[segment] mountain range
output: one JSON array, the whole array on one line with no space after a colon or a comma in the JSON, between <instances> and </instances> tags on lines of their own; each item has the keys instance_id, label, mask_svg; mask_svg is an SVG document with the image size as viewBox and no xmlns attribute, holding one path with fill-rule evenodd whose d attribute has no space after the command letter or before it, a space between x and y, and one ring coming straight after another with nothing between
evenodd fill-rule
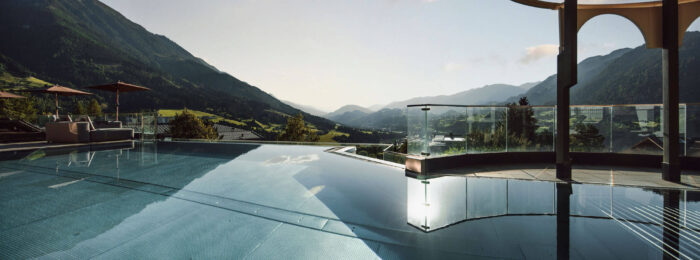
<instances>
[{"instance_id":1,"label":"mountain range","mask_svg":"<svg viewBox=\"0 0 700 260\"><path fill-rule=\"evenodd\" d=\"M503 84L496 84L488 85L478 88L471 89L450 95L444 95L423 97L419 97L397 102L393 102L385 106L384 108L404 108L408 105L413 104L470 104L477 105L488 104L497 102L501 102L505 100L504 96L508 97L518 95L539 83L538 81L533 83L528 83L518 86Z\"/></svg>"},{"instance_id":2,"label":"mountain range","mask_svg":"<svg viewBox=\"0 0 700 260\"><path fill-rule=\"evenodd\" d=\"M193 55L166 37L152 33L97 0L64 1L58 0L24 0L20 1L0 1L0 35L6 36L0 41L0 88L16 90L42 87L47 84L58 84L83 90L87 86L122 81L149 87L152 91L135 94L127 93L120 100L123 113L155 109L180 109L184 107L214 114L237 121L271 139L282 128L290 115L302 113L309 124L323 133L339 132L350 134L347 140L370 141L354 139L353 135L366 137L367 133L363 128L405 131L405 110L407 104L428 103L451 104L503 104L517 101L518 97L527 96L532 105L554 104L556 93L556 75L549 76L541 82L524 84L520 86L494 84L449 95L420 97L369 108L349 105L327 114L308 106L281 101L262 90L218 69ZM615 50L610 54L588 58L579 63L579 83L571 89L572 104L620 104L661 102L661 50L640 47ZM681 102L695 102L700 101L700 42L700 32L687 32L680 50L680 82ZM96 91L94 97L107 106L106 111L114 111L114 93ZM51 111L52 106L50 97L37 97L41 111ZM62 109L72 109L81 98L62 98Z\"/></svg>"},{"instance_id":3,"label":"mountain range","mask_svg":"<svg viewBox=\"0 0 700 260\"><path fill-rule=\"evenodd\" d=\"M356 105L346 105L332 112L322 115L326 118L333 120L332 118L338 118L336 117L342 116L346 113L353 113L358 112L364 114L368 114L373 112L373 110L371 109Z\"/></svg>"},{"instance_id":4,"label":"mountain range","mask_svg":"<svg viewBox=\"0 0 700 260\"><path fill-rule=\"evenodd\" d=\"M284 124L289 115L303 113L307 121L319 130L331 130L337 125L329 120L309 114L282 102L264 91L215 68L190 53L164 36L151 33L138 24L132 22L108 6L96 0L67 1L55 0L24 0L20 1L0 1L0 34L5 36L0 43L0 87L7 89L19 89L37 86L19 83L26 79L31 78L79 89L87 86L121 81L149 87L152 91L135 94L126 93L121 99L121 108L124 112L154 109L181 108L185 107L208 112L233 119L264 123L268 127ZM107 110L114 110L114 94L105 92L95 92L97 100L107 104ZM61 103L68 110L76 102L74 97Z\"/></svg>"},{"instance_id":5,"label":"mountain range","mask_svg":"<svg viewBox=\"0 0 700 260\"><path fill-rule=\"evenodd\" d=\"M517 86L502 84L494 84L464 91L450 95L446 95L419 97L406 100L389 103L377 111L354 105L350 105L344 106L333 112L323 116L338 123L356 127L375 129L404 129L406 125L404 111L407 105L414 104L473 104L477 105L492 104L505 101L506 98L524 93L530 88L538 84L540 82L534 82Z\"/></svg>"},{"instance_id":6,"label":"mountain range","mask_svg":"<svg viewBox=\"0 0 700 260\"><path fill-rule=\"evenodd\" d=\"M578 64L578 83L571 90L571 104L605 105L610 104L654 104L662 102L661 50L657 49L647 49L644 45L634 48L625 48L616 50L606 55L589 57ZM350 126L380 129L396 129L395 126L406 120L402 109L409 104L442 104L475 105L516 103L520 97L527 97L531 105L554 105L556 101L556 74L548 77L540 82L528 83L518 86L495 84L450 95L421 97L390 103L378 112L367 112L362 110L335 112L324 116L330 119ZM687 32L680 50L680 101L687 103L700 102L700 72L700 36L700 32Z\"/></svg>"},{"instance_id":7,"label":"mountain range","mask_svg":"<svg viewBox=\"0 0 700 260\"><path fill-rule=\"evenodd\" d=\"M632 49L628 48L616 50L609 54L587 58L578 65L578 82L571 90L571 104L655 104L662 103L661 49L647 49L644 45ZM700 74L696 72L700 71L700 32L687 32L680 50L680 82L679 86L681 102L700 102ZM521 96L527 96L532 105L551 105L556 103L556 75L551 75L541 83L521 95L508 99L507 102L514 102Z\"/></svg>"},{"instance_id":8,"label":"mountain range","mask_svg":"<svg viewBox=\"0 0 700 260\"><path fill-rule=\"evenodd\" d=\"M327 112L312 106L308 105L299 104L297 103L285 100L280 100L283 102L295 108L303 111L315 116L323 117L325 115L329 113Z\"/></svg>"}]
</instances>

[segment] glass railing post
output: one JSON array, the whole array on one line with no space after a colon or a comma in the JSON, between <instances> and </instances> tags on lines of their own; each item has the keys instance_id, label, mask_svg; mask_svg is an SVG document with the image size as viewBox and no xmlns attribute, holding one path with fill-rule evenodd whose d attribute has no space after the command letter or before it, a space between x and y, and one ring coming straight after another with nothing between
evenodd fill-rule
<instances>
[{"instance_id":1,"label":"glass railing post","mask_svg":"<svg viewBox=\"0 0 700 260\"><path fill-rule=\"evenodd\" d=\"M557 106L554 106L553 109L554 118L552 128L552 142L551 151L555 151L554 150L556 143L557 128Z\"/></svg>"},{"instance_id":2,"label":"glass railing post","mask_svg":"<svg viewBox=\"0 0 700 260\"><path fill-rule=\"evenodd\" d=\"M141 133L141 138L140 138L142 142L144 139L145 132L144 123L144 117L143 113L144 112L140 113L140 117L141 125L140 123Z\"/></svg>"},{"instance_id":3,"label":"glass railing post","mask_svg":"<svg viewBox=\"0 0 700 260\"><path fill-rule=\"evenodd\" d=\"M428 114L430 110L430 107L426 106L421 109L422 110L424 114L423 131L423 148L421 154L425 156L429 156L430 154L430 146L429 148L430 141L429 136L430 134L428 128Z\"/></svg>"},{"instance_id":4,"label":"glass railing post","mask_svg":"<svg viewBox=\"0 0 700 260\"><path fill-rule=\"evenodd\" d=\"M154 118L153 125L154 129L153 130L154 140L157 139L158 127L158 110L154 111Z\"/></svg>"},{"instance_id":5,"label":"glass railing post","mask_svg":"<svg viewBox=\"0 0 700 260\"><path fill-rule=\"evenodd\" d=\"M614 106L610 106L610 117L609 136L609 152L613 152L613 133L614 123L613 125L614 119L613 121L614 113Z\"/></svg>"},{"instance_id":6,"label":"glass railing post","mask_svg":"<svg viewBox=\"0 0 700 260\"><path fill-rule=\"evenodd\" d=\"M495 135L496 126L496 122L495 107L491 107L491 115L492 125L491 130L492 130L491 134L494 135Z\"/></svg>"},{"instance_id":7,"label":"glass railing post","mask_svg":"<svg viewBox=\"0 0 700 260\"><path fill-rule=\"evenodd\" d=\"M508 143L509 139L508 138L509 134L508 123L508 117L509 109L507 106L505 109L505 145L505 152L508 152Z\"/></svg>"},{"instance_id":8,"label":"glass railing post","mask_svg":"<svg viewBox=\"0 0 700 260\"><path fill-rule=\"evenodd\" d=\"M469 151L469 137L471 133L472 129L472 124L470 120L470 109L471 108L467 107L465 113L466 111L466 117L465 117L467 124L467 129L465 137L465 153L468 153Z\"/></svg>"},{"instance_id":9,"label":"glass railing post","mask_svg":"<svg viewBox=\"0 0 700 260\"><path fill-rule=\"evenodd\" d=\"M682 131L683 135L683 151L682 155L687 157L687 147L688 143L687 136L687 124L688 126L687 117L687 105L685 104L680 104L679 109L681 110L680 113L680 131Z\"/></svg>"}]
</instances>

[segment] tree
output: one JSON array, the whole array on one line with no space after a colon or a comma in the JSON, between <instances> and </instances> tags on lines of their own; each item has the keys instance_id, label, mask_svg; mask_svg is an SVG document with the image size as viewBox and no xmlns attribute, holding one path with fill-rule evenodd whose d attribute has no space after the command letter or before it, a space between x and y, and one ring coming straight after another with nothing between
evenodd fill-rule
<instances>
[{"instance_id":1,"label":"tree","mask_svg":"<svg viewBox=\"0 0 700 260\"><path fill-rule=\"evenodd\" d=\"M295 141L312 142L316 142L320 140L319 136L308 128L305 124L303 117L304 116L300 113L293 117L288 118L285 130L279 135L277 139L281 141Z\"/></svg>"},{"instance_id":2,"label":"tree","mask_svg":"<svg viewBox=\"0 0 700 260\"><path fill-rule=\"evenodd\" d=\"M604 148L604 136L600 135L598 129L594 125L590 124L579 123L574 126L575 133L570 136L570 144L573 150L580 151L596 151Z\"/></svg>"},{"instance_id":3,"label":"tree","mask_svg":"<svg viewBox=\"0 0 700 260\"><path fill-rule=\"evenodd\" d=\"M102 110L100 105L96 99L92 99L89 104L87 110L89 115L97 117L102 115Z\"/></svg>"},{"instance_id":4,"label":"tree","mask_svg":"<svg viewBox=\"0 0 700 260\"><path fill-rule=\"evenodd\" d=\"M213 140L218 139L218 133L211 123L203 121L194 114L185 109L181 114L176 114L174 118L170 122L170 132L174 138L199 139L208 139Z\"/></svg>"},{"instance_id":5,"label":"tree","mask_svg":"<svg viewBox=\"0 0 700 260\"><path fill-rule=\"evenodd\" d=\"M83 115L87 114L87 110L83 104L83 102L79 101L78 101L75 108L74 113L74 114L79 115Z\"/></svg>"},{"instance_id":6,"label":"tree","mask_svg":"<svg viewBox=\"0 0 700 260\"><path fill-rule=\"evenodd\" d=\"M0 99L0 117L6 117L10 119L20 119L30 121L36 119L37 115L37 110L35 106L34 98L25 98L23 99Z\"/></svg>"},{"instance_id":7,"label":"tree","mask_svg":"<svg viewBox=\"0 0 700 260\"><path fill-rule=\"evenodd\" d=\"M508 124L509 134L510 134L516 137L521 137L527 140L535 140L535 135L537 119L534 118L534 113L533 108L529 106L529 102L527 97L521 97L517 105L514 103L508 104Z\"/></svg>"}]
</instances>

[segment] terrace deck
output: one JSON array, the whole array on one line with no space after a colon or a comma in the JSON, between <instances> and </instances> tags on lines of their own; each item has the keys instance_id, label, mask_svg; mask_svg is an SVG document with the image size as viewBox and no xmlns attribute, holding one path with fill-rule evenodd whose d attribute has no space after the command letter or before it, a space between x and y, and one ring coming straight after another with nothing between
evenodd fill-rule
<instances>
[{"instance_id":1,"label":"terrace deck","mask_svg":"<svg viewBox=\"0 0 700 260\"><path fill-rule=\"evenodd\" d=\"M663 180L662 181L660 169L651 168L609 167L598 165L579 165L572 168L572 183L600 184L657 188L666 188L681 189L700 190L700 172L694 171L683 171L680 184ZM547 181L563 181L556 178L556 170L554 165L544 164L517 164L513 165L499 165L487 166L467 167L445 170L434 173L436 175L460 175L477 177L500 178Z\"/></svg>"}]
</instances>

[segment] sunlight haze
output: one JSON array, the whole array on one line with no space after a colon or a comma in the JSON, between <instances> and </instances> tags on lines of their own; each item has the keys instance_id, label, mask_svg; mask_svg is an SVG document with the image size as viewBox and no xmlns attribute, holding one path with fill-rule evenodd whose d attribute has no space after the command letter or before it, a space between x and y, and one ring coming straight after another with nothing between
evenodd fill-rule
<instances>
[{"instance_id":1,"label":"sunlight haze","mask_svg":"<svg viewBox=\"0 0 700 260\"><path fill-rule=\"evenodd\" d=\"M558 42L557 15L556 11L537 9L505 0L316 0L289 1L285 0L190 1L180 0L102 0L108 5L153 33L164 35L212 65L281 99L330 111L347 104L370 106L422 96L451 94L489 84L502 83L517 85L542 80L556 71L556 58ZM582 28L579 35L579 60L592 56L606 54L616 49L641 45L643 41L641 34L632 23L620 17L606 15L593 19ZM591 0L580 3L618 3L631 1L612 1ZM700 27L697 21L689 29L697 31Z\"/></svg>"}]
</instances>

